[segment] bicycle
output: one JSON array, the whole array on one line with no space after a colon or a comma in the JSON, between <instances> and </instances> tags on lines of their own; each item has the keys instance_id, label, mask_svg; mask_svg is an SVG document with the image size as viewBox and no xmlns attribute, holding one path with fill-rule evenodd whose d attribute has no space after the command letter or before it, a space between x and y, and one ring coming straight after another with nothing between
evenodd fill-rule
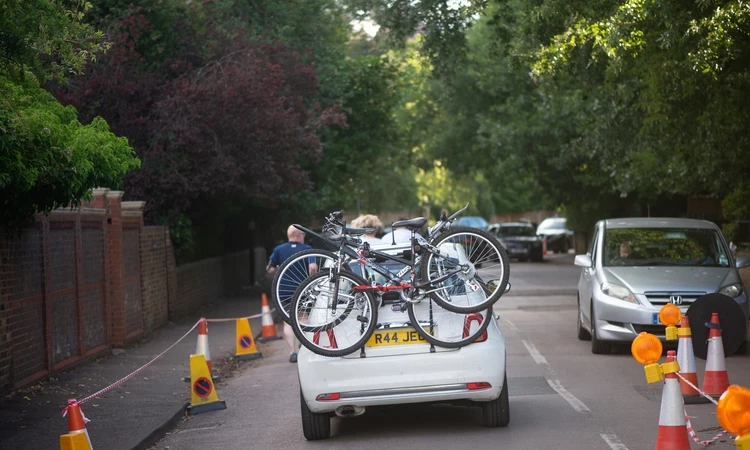
<instances>
[{"instance_id":1,"label":"bicycle","mask_svg":"<svg viewBox=\"0 0 750 450\"><path fill-rule=\"evenodd\" d=\"M402 310L409 313L410 323L424 339L438 346L454 348L473 342L485 331L492 316L491 307L508 288L509 264L504 249L494 237L482 230L450 226L454 218L463 211L465 207L447 218L445 213L430 231L428 240L416 238L416 230L425 225L427 219L419 218L393 223L394 227L404 226L412 231L409 260L372 249L367 243L360 244L354 239L368 230L346 228L340 211L330 215L324 228L325 242L338 242L338 252L333 254L329 268L307 278L300 284L292 297L291 308L286 309L293 329L302 344L314 352L326 356L343 356L357 350L369 339L377 325L377 311L384 294L398 291ZM347 268L352 262L383 276L387 280L385 284L367 280ZM395 273L375 262L375 258L397 262L405 266ZM329 338L329 346L320 345L320 336L324 331ZM299 229L320 237L317 233L296 224Z\"/></svg>"}]
</instances>

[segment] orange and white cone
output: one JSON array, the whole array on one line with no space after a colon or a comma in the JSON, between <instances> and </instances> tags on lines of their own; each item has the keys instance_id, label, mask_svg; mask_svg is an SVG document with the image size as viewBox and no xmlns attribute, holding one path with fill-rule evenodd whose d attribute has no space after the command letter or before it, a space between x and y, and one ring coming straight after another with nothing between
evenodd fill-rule
<instances>
[{"instance_id":1,"label":"orange and white cone","mask_svg":"<svg viewBox=\"0 0 750 450\"><path fill-rule=\"evenodd\" d=\"M680 384L676 373L666 373L665 378L661 404L657 437L655 446L655 450L690 450L689 437L686 424L684 412L684 405L681 392ZM675 351L669 350L666 362L669 363L675 361Z\"/></svg>"},{"instance_id":2,"label":"orange and white cone","mask_svg":"<svg viewBox=\"0 0 750 450\"><path fill-rule=\"evenodd\" d=\"M261 337L256 340L263 342L280 339L276 332L276 328L270 310L267 297L265 293L262 293L261 298L261 311L262 315L261 322L262 326Z\"/></svg>"},{"instance_id":3,"label":"orange and white cone","mask_svg":"<svg viewBox=\"0 0 750 450\"><path fill-rule=\"evenodd\" d=\"M68 434L60 436L60 446L61 450L92 450L91 442L87 431L85 425L88 421L83 414L78 401L74 399L68 399L68 405L62 414L68 418L68 426L69 430Z\"/></svg>"},{"instance_id":4,"label":"orange and white cone","mask_svg":"<svg viewBox=\"0 0 750 450\"><path fill-rule=\"evenodd\" d=\"M206 318L201 318L199 322L199 326L197 343L196 350L195 354L201 354L205 357L209 371L213 378L212 367L208 338L207 323Z\"/></svg>"},{"instance_id":5,"label":"orange and white cone","mask_svg":"<svg viewBox=\"0 0 750 450\"><path fill-rule=\"evenodd\" d=\"M704 403L709 402L696 389L687 384L685 379L695 386L699 386L695 361L695 357L688 315L683 315L681 319L681 326L677 329L678 338L677 361L680 368L680 383L683 400L686 404Z\"/></svg>"},{"instance_id":6,"label":"orange and white cone","mask_svg":"<svg viewBox=\"0 0 750 450\"><path fill-rule=\"evenodd\" d=\"M547 240L546 236L545 236L542 241L543 252L543 256L547 256L548 251L547 248Z\"/></svg>"},{"instance_id":7,"label":"orange and white cone","mask_svg":"<svg viewBox=\"0 0 750 450\"><path fill-rule=\"evenodd\" d=\"M204 356L213 382L218 381L220 377L213 375L208 337L208 332L207 321L204 317L199 320L197 344L195 354L199 354ZM190 376L182 379L187 382L191 381Z\"/></svg>"},{"instance_id":8,"label":"orange and white cone","mask_svg":"<svg viewBox=\"0 0 750 450\"><path fill-rule=\"evenodd\" d=\"M711 322L707 325L710 329L709 334L704 382L702 388L703 392L715 398L719 397L729 388L729 381L725 361L725 356L724 352L718 313L712 313Z\"/></svg>"}]
</instances>

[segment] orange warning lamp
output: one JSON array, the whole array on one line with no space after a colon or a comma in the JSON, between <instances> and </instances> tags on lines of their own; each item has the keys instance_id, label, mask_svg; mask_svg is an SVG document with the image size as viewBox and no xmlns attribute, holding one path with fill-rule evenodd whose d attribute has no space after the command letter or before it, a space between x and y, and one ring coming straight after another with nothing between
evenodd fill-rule
<instances>
[{"instance_id":1,"label":"orange warning lamp","mask_svg":"<svg viewBox=\"0 0 750 450\"><path fill-rule=\"evenodd\" d=\"M659 381L663 379L663 371L661 367L657 362L662 355L663 347L660 340L654 335L646 332L641 332L634 340L631 346L631 354L638 362L645 365L644 369L646 376L647 382L651 383Z\"/></svg>"},{"instance_id":2,"label":"orange warning lamp","mask_svg":"<svg viewBox=\"0 0 750 450\"><path fill-rule=\"evenodd\" d=\"M667 303L661 308L659 314L659 320L666 325L666 340L678 340L678 334L676 326L681 320L682 314L679 308L675 305L671 303Z\"/></svg>"},{"instance_id":3,"label":"orange warning lamp","mask_svg":"<svg viewBox=\"0 0 750 450\"><path fill-rule=\"evenodd\" d=\"M735 385L731 385L720 397L717 405L716 412L717 418L721 426L729 432L739 435L735 441L736 449L741 450L750 450L750 389L745 388Z\"/></svg>"}]
</instances>

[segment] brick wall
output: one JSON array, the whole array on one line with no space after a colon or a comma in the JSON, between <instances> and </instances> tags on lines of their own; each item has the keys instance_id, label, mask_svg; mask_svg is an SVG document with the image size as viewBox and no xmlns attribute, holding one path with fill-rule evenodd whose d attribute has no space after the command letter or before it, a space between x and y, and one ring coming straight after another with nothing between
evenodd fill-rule
<instances>
[{"instance_id":1,"label":"brick wall","mask_svg":"<svg viewBox=\"0 0 750 450\"><path fill-rule=\"evenodd\" d=\"M222 259L222 270L223 276L224 296L230 296L241 295L245 289L250 283L250 249L244 251L227 254ZM262 266L265 267L265 260Z\"/></svg>"},{"instance_id":2,"label":"brick wall","mask_svg":"<svg viewBox=\"0 0 750 450\"><path fill-rule=\"evenodd\" d=\"M167 227L149 226L142 228L140 235L140 261L142 302L145 332L149 333L168 322L170 287L169 279L168 248L171 248Z\"/></svg>"},{"instance_id":3,"label":"brick wall","mask_svg":"<svg viewBox=\"0 0 750 450\"><path fill-rule=\"evenodd\" d=\"M174 317L183 317L205 303L213 301L223 296L225 292L223 285L223 258L217 257L179 266L176 271L176 278L177 284L176 297L171 306L170 313Z\"/></svg>"},{"instance_id":4,"label":"brick wall","mask_svg":"<svg viewBox=\"0 0 750 450\"><path fill-rule=\"evenodd\" d=\"M35 224L16 234L0 234L0 394L23 387L79 361L115 347L121 347L149 334L175 317L183 317L204 304L226 295L239 294L249 283L249 252L245 251L177 267L168 228L156 226L144 226L142 215L144 202L121 202L123 192L96 189L92 201L76 209L56 210L48 216L38 216Z\"/></svg>"}]
</instances>

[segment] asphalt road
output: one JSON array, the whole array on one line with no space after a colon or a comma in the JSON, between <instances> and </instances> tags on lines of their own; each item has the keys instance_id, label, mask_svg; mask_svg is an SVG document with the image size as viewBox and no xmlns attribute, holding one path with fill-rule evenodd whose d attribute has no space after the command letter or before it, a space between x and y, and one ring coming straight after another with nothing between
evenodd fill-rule
<instances>
[{"instance_id":1,"label":"asphalt road","mask_svg":"<svg viewBox=\"0 0 750 450\"><path fill-rule=\"evenodd\" d=\"M481 413L478 408L446 406L419 406L370 409L359 418L332 418L332 438L322 442L307 442L302 435L296 365L288 363L284 342L278 341L266 355L228 383L219 394L229 408L187 418L154 448L193 450L215 448L286 449L328 448L335 449L373 449L396 448L425 449L461 448L486 449L544 449L569 450L592 449L635 450L654 448L658 426L662 383L646 383L642 366L631 357L626 347L611 355L592 355L589 343L576 339L576 301L574 292L579 270L572 265L573 255L554 255L543 263L513 263L511 269L512 295L502 298L494 310L500 317L498 324L507 341L511 421L508 428L490 429L481 427ZM711 439L720 431L712 404L686 406L700 439ZM750 387L750 354L726 358L730 383ZM735 444L725 435L711 447L717 449L733 449ZM696 360L698 376L703 379L704 361ZM691 449L705 448L691 441Z\"/></svg>"}]
</instances>

